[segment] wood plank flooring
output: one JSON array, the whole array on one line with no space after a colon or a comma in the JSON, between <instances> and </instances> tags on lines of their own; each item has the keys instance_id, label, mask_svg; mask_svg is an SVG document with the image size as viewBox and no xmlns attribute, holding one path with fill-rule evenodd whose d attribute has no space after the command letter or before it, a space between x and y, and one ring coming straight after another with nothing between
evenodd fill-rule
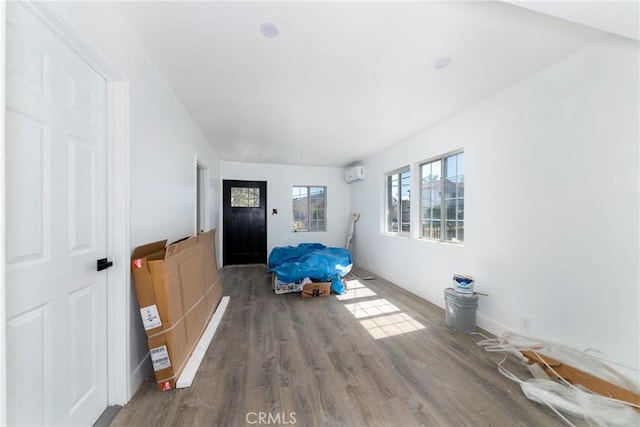
<instances>
[{"instance_id":1,"label":"wood plank flooring","mask_svg":"<svg viewBox=\"0 0 640 427\"><path fill-rule=\"evenodd\" d=\"M121 409L111 426L238 426L261 425L336 426L550 426L565 425L551 410L527 399L516 384L502 376L497 369L498 355L484 353L467 334L452 333L445 327L443 310L380 278L350 283L355 287L345 297L303 298L298 294L275 295L265 266L221 268L225 294L230 296L229 305L192 386L187 389L157 392L152 374L130 402ZM524 369L513 362L508 367L522 378L528 377ZM579 426L580 420L570 419Z\"/></svg>"}]
</instances>

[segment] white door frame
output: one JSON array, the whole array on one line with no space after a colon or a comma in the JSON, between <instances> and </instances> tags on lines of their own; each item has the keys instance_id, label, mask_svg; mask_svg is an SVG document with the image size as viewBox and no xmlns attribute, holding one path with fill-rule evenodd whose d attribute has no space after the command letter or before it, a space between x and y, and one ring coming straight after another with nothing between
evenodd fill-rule
<instances>
[{"instance_id":1,"label":"white door frame","mask_svg":"<svg viewBox=\"0 0 640 427\"><path fill-rule=\"evenodd\" d=\"M2 49L2 54L0 60L0 103L2 106L2 113L0 117L0 153L2 160L0 163L0 239L3 243L0 246L0 361L0 425L4 426L7 422L6 369L6 311L5 306L6 282L5 265L6 261L5 252L5 167L5 127L6 107L5 96L6 74L6 49ZM6 46L6 2L0 2L0 46Z\"/></svg>"},{"instance_id":2,"label":"white door frame","mask_svg":"<svg viewBox=\"0 0 640 427\"><path fill-rule=\"evenodd\" d=\"M22 2L25 7L74 52L105 79L107 84L107 180L108 184L107 205L107 257L115 263L107 272L108 326L108 405L125 404L132 396L130 380L130 283L130 207L129 198L130 176L130 135L129 84L116 70L81 39L74 30L58 17L44 1ZM0 248L0 351L0 417L0 425L6 425L6 354L5 307L6 299L5 248L3 244ZM3 113L0 119L0 130L2 134L1 153L4 159L5 145L5 115L6 53L3 49L0 70L1 85L0 98ZM0 161L0 236L5 242L5 163ZM6 37L6 2L0 2L0 41L5 47Z\"/></svg>"},{"instance_id":3,"label":"white door frame","mask_svg":"<svg viewBox=\"0 0 640 427\"><path fill-rule=\"evenodd\" d=\"M209 190L209 166L199 159L197 155L195 157L195 170L196 168L195 185L196 190L195 199L195 217L194 222L195 236L201 232L198 228L198 217L201 216L203 221L201 229L204 231L208 231L210 227L209 212L210 212L209 205L210 201ZM200 172L202 169L203 181L204 187L201 188L198 184L200 178Z\"/></svg>"}]
</instances>

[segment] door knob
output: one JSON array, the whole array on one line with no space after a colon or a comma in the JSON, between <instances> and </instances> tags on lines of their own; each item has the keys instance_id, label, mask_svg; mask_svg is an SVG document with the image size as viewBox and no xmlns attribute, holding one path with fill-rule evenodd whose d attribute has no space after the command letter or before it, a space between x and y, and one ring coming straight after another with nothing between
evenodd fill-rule
<instances>
[{"instance_id":1,"label":"door knob","mask_svg":"<svg viewBox=\"0 0 640 427\"><path fill-rule=\"evenodd\" d=\"M112 261L108 261L107 258L97 259L97 271L100 271L108 268L114 265Z\"/></svg>"}]
</instances>

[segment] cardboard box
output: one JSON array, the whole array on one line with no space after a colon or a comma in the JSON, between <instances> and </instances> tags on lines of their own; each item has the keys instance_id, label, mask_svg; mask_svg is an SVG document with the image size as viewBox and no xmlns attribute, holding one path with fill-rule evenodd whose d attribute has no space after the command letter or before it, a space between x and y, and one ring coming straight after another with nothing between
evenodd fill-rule
<instances>
[{"instance_id":1,"label":"cardboard box","mask_svg":"<svg viewBox=\"0 0 640 427\"><path fill-rule=\"evenodd\" d=\"M143 323L146 332L157 383L161 390L172 389L220 301L223 293L223 287L218 274L215 249L215 229L204 233L191 237L167 246L164 240L137 247L133 252L131 269Z\"/></svg>"},{"instance_id":2,"label":"cardboard box","mask_svg":"<svg viewBox=\"0 0 640 427\"><path fill-rule=\"evenodd\" d=\"M308 283L303 286L302 291L302 297L327 297L330 295L331 287L331 282L318 282L314 283Z\"/></svg>"},{"instance_id":3,"label":"cardboard box","mask_svg":"<svg viewBox=\"0 0 640 427\"><path fill-rule=\"evenodd\" d=\"M273 278L272 285L275 294L282 294L296 292L302 292L302 289L305 282L304 279L298 280L297 282L289 283L282 281L278 279L277 275L273 274Z\"/></svg>"}]
</instances>

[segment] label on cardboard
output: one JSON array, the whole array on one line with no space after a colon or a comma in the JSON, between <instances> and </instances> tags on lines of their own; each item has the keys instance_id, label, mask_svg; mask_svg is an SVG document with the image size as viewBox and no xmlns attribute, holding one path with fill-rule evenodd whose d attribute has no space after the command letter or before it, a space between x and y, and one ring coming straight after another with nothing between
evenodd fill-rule
<instances>
[{"instance_id":1,"label":"label on cardboard","mask_svg":"<svg viewBox=\"0 0 640 427\"><path fill-rule=\"evenodd\" d=\"M162 324L157 307L155 304L147 307L140 308L140 312L145 330L146 331L162 326Z\"/></svg>"},{"instance_id":2,"label":"label on cardboard","mask_svg":"<svg viewBox=\"0 0 640 427\"><path fill-rule=\"evenodd\" d=\"M154 371L159 371L171 367L171 365L167 349L168 348L164 345L150 350L150 353Z\"/></svg>"},{"instance_id":3,"label":"label on cardboard","mask_svg":"<svg viewBox=\"0 0 640 427\"><path fill-rule=\"evenodd\" d=\"M453 278L453 287L455 292L459 293L473 295L474 286L475 282L473 277L459 274L455 274Z\"/></svg>"},{"instance_id":4,"label":"label on cardboard","mask_svg":"<svg viewBox=\"0 0 640 427\"><path fill-rule=\"evenodd\" d=\"M143 267L144 263L143 259L137 259L133 261L133 264L134 268L139 269L141 269Z\"/></svg>"},{"instance_id":5,"label":"label on cardboard","mask_svg":"<svg viewBox=\"0 0 640 427\"><path fill-rule=\"evenodd\" d=\"M310 283L304 285L302 291L302 297L325 297L330 295L330 283Z\"/></svg>"}]
</instances>

